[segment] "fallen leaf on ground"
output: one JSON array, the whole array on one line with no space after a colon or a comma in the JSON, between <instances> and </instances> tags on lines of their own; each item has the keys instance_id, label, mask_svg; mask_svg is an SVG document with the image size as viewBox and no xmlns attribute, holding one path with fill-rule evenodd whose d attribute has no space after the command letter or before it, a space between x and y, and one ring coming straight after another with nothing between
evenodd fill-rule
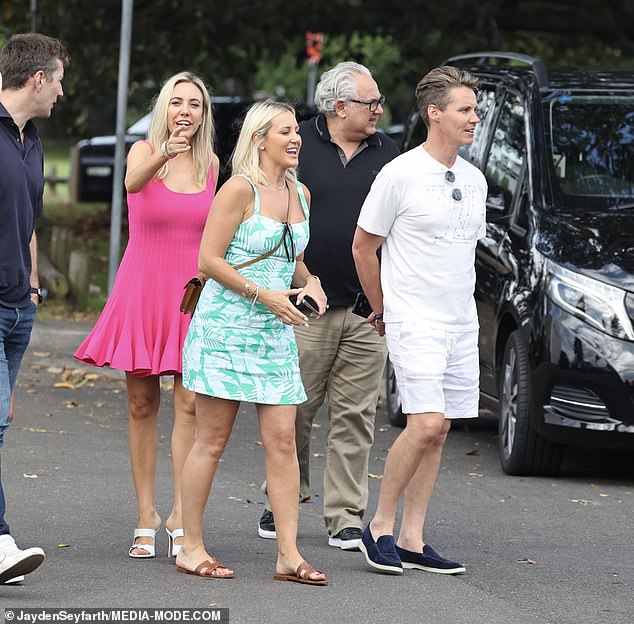
<instances>
[{"instance_id":1,"label":"fallen leaf on ground","mask_svg":"<svg viewBox=\"0 0 634 624\"><path fill-rule=\"evenodd\" d=\"M82 369L76 368L64 367L59 374L59 381L54 384L54 388L77 389L89 382L99 378L98 374L91 372L87 372Z\"/></svg>"},{"instance_id":2,"label":"fallen leaf on ground","mask_svg":"<svg viewBox=\"0 0 634 624\"><path fill-rule=\"evenodd\" d=\"M479 455L479 451L476 449L474 449L467 452L466 453L467 456L477 456Z\"/></svg>"},{"instance_id":3,"label":"fallen leaf on ground","mask_svg":"<svg viewBox=\"0 0 634 624\"><path fill-rule=\"evenodd\" d=\"M525 557L525 558L518 560L518 562L522 563L533 564L537 564L537 561Z\"/></svg>"},{"instance_id":4,"label":"fallen leaf on ground","mask_svg":"<svg viewBox=\"0 0 634 624\"><path fill-rule=\"evenodd\" d=\"M34 351L31 353L34 357L38 357L42 358L51 356L51 352L42 352Z\"/></svg>"},{"instance_id":5,"label":"fallen leaf on ground","mask_svg":"<svg viewBox=\"0 0 634 624\"><path fill-rule=\"evenodd\" d=\"M62 543L57 545L58 548L70 548L71 546L70 544L66 544Z\"/></svg>"},{"instance_id":6,"label":"fallen leaf on ground","mask_svg":"<svg viewBox=\"0 0 634 624\"><path fill-rule=\"evenodd\" d=\"M46 433L61 434L65 434L66 432L62 430L56 431L40 428L30 427L29 427L22 428L22 431L37 433Z\"/></svg>"},{"instance_id":7,"label":"fallen leaf on ground","mask_svg":"<svg viewBox=\"0 0 634 624\"><path fill-rule=\"evenodd\" d=\"M310 501L311 500L311 496L309 495L304 497L303 496L300 500L300 503L306 503Z\"/></svg>"},{"instance_id":8,"label":"fallen leaf on ground","mask_svg":"<svg viewBox=\"0 0 634 624\"><path fill-rule=\"evenodd\" d=\"M36 474L28 474L24 473L23 476L24 478L33 479L37 479L38 477L38 475Z\"/></svg>"},{"instance_id":9,"label":"fallen leaf on ground","mask_svg":"<svg viewBox=\"0 0 634 624\"><path fill-rule=\"evenodd\" d=\"M368 473L368 478L373 479L379 479L379 480L383 478L383 475L377 475L372 473Z\"/></svg>"}]
</instances>

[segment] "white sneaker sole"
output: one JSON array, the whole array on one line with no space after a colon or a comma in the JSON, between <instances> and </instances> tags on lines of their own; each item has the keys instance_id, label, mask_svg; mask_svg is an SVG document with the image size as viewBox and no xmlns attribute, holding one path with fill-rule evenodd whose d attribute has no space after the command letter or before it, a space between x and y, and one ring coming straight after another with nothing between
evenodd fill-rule
<instances>
[{"instance_id":1,"label":"white sneaker sole","mask_svg":"<svg viewBox=\"0 0 634 624\"><path fill-rule=\"evenodd\" d=\"M6 556L0 563L0 584L4 584L8 581L17 577L25 575L35 570L44 561L44 553L41 548L29 548L18 552L12 555Z\"/></svg>"},{"instance_id":2,"label":"white sneaker sole","mask_svg":"<svg viewBox=\"0 0 634 624\"><path fill-rule=\"evenodd\" d=\"M259 526L258 527L258 534L260 538L276 540L277 539L277 535L275 531L270 531L263 529Z\"/></svg>"},{"instance_id":3,"label":"white sneaker sole","mask_svg":"<svg viewBox=\"0 0 634 624\"><path fill-rule=\"evenodd\" d=\"M15 584L23 582L25 578L24 575L20 575L8 580L3 583L6 585Z\"/></svg>"},{"instance_id":4,"label":"white sneaker sole","mask_svg":"<svg viewBox=\"0 0 634 624\"><path fill-rule=\"evenodd\" d=\"M343 550L350 551L359 551L360 547L361 539L351 540L346 540L344 541L338 538L330 537L328 541L329 546L337 547Z\"/></svg>"}]
</instances>

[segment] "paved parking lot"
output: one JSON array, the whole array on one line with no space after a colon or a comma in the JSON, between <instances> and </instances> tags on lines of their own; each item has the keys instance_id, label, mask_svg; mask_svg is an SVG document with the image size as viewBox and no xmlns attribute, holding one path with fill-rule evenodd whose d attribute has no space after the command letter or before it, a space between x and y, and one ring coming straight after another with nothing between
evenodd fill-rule
<instances>
[{"instance_id":1,"label":"paved parking lot","mask_svg":"<svg viewBox=\"0 0 634 624\"><path fill-rule=\"evenodd\" d=\"M135 505L127 455L125 395L122 375L116 372L96 370L76 364L69 355L91 326L69 322L39 321L19 379L15 421L2 452L3 481L8 499L8 519L19 545L42 545L48 558L21 586L0 588L2 607L228 607L231 623L417 622L487 624L630 624L634 619L631 519L634 515L634 471L630 458L613 454L576 451L567 458L562 478L514 478L503 475L497 463L495 429L490 417L457 426L450 434L436 492L429 513L427 539L438 551L465 563L468 573L454 577L407 570L403 577L382 576L368 570L361 555L329 548L321 517L321 473L326 425L323 410L314 431L313 498L301 506L299 545L306 559L329 574L329 587L306 587L272 580L276 543L257 537L257 522L262 510L263 455L253 408L243 406L205 514L205 532L211 551L237 570L232 581L205 580L178 574L166 556L167 540L164 531L158 539L156 560L132 560L126 556L135 523ZM166 398L161 408L157 501L164 517L169 511L172 484L169 457L170 401ZM371 511L375 507L385 453L398 433L379 412L370 469Z\"/></svg>"}]
</instances>

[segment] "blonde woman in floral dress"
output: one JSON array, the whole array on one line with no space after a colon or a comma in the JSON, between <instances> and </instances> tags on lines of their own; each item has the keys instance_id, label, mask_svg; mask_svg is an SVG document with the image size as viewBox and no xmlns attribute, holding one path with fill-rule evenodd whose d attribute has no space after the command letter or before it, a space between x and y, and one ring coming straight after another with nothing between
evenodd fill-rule
<instances>
[{"instance_id":1,"label":"blonde woman in floral dress","mask_svg":"<svg viewBox=\"0 0 634 624\"><path fill-rule=\"evenodd\" d=\"M294 109L286 104L267 100L256 104L247 113L232 160L233 176L219 191L204 229L199 259L199 269L209 276L188 331L183 356L183 385L196 393L196 437L183 470L183 515L185 540L176 561L178 571L210 578L233 578L234 571L213 558L203 545L202 519L217 466L227 444L241 401L255 403L265 452L267 486L277 524L278 552L274 578L315 585L326 585L326 575L305 563L296 546L298 519L299 471L295 447L295 406L306 399L300 375L293 326L308 324L309 318L294 305L308 295L317 303L319 316L326 312L326 297L317 278L311 275L302 258L308 239L309 192L294 175L301 144ZM238 270L234 266L257 259L274 249L272 254Z\"/></svg>"}]
</instances>

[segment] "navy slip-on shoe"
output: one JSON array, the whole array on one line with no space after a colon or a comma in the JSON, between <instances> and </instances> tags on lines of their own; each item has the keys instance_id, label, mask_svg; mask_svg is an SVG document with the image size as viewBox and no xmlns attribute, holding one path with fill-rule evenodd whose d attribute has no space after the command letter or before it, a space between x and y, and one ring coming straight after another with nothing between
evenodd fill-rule
<instances>
[{"instance_id":1,"label":"navy slip-on shoe","mask_svg":"<svg viewBox=\"0 0 634 624\"><path fill-rule=\"evenodd\" d=\"M393 535L386 535L382 536L375 542L368 525L363 531L359 548L364 554L368 564L380 572L399 575L403 573L403 567L400 559L397 553Z\"/></svg>"},{"instance_id":2,"label":"navy slip-on shoe","mask_svg":"<svg viewBox=\"0 0 634 624\"><path fill-rule=\"evenodd\" d=\"M459 563L447 560L441 556L428 545L424 545L422 553L412 552L396 546L396 551L401 560L403 567L407 569L418 569L431 572L443 574L458 574L466 571L465 567Z\"/></svg>"}]
</instances>

